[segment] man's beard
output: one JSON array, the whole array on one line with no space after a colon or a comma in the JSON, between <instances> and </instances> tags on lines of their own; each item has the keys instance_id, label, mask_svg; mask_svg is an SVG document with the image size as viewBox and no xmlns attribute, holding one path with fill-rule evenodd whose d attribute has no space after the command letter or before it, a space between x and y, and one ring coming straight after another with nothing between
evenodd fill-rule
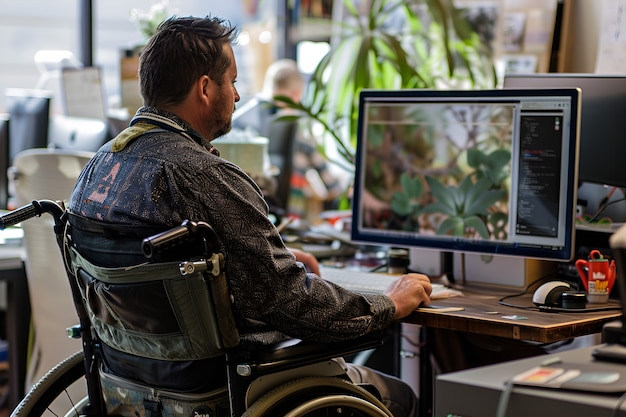
<instances>
[{"instance_id":1,"label":"man's beard","mask_svg":"<svg viewBox=\"0 0 626 417\"><path fill-rule=\"evenodd\" d=\"M220 129L216 132L214 139L216 139L225 135L231 131L232 129L232 113L233 115L236 108L236 106L233 106L233 111L231 114L231 116L226 124Z\"/></svg>"},{"instance_id":2,"label":"man's beard","mask_svg":"<svg viewBox=\"0 0 626 417\"><path fill-rule=\"evenodd\" d=\"M230 119L228 123L216 132L214 140L215 139L216 139L227 134L228 133L232 130L232 119Z\"/></svg>"}]
</instances>

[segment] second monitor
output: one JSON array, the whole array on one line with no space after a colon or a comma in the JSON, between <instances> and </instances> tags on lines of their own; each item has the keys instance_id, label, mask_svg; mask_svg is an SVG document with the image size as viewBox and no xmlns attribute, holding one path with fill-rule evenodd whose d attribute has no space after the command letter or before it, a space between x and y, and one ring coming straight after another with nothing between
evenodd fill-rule
<instances>
[{"instance_id":1,"label":"second monitor","mask_svg":"<svg viewBox=\"0 0 626 417\"><path fill-rule=\"evenodd\" d=\"M527 88L535 89L540 88L580 88L582 92L582 105L580 143L579 181L622 187L626 187L626 177L622 171L626 157L626 124L623 120L624 109L626 105L626 76L618 75L546 73L542 74L507 74L504 79L504 87L516 89Z\"/></svg>"}]
</instances>

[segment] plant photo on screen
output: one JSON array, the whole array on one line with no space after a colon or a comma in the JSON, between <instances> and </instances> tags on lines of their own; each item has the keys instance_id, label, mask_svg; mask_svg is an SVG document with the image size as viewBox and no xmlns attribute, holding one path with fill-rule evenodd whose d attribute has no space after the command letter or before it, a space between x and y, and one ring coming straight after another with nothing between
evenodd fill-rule
<instances>
[{"instance_id":1,"label":"plant photo on screen","mask_svg":"<svg viewBox=\"0 0 626 417\"><path fill-rule=\"evenodd\" d=\"M508 231L510 187L512 133L510 129L514 109L487 105L476 106L454 103L425 107L415 104L395 104L371 106L368 114L365 182L368 192L375 200L386 203L370 217L366 227L388 230L418 231L422 234L443 235L506 241Z\"/></svg>"}]
</instances>

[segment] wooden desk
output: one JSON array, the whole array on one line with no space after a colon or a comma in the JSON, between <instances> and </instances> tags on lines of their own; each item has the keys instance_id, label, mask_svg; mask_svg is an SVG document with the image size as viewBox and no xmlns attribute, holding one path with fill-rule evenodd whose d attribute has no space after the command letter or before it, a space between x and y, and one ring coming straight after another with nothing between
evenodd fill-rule
<instances>
[{"instance_id":1,"label":"wooden desk","mask_svg":"<svg viewBox=\"0 0 626 417\"><path fill-rule=\"evenodd\" d=\"M588 313L553 313L534 310L529 310L499 305L498 300L511 292L469 289L464 291L464 297L455 297L447 299L436 300L431 304L439 306L464 307L464 311L441 313L415 312L403 321L428 327L446 329L519 340L549 343L600 332L604 323L614 320L621 316L621 310L616 310ZM531 296L526 295L507 300L507 302L522 306L532 307ZM527 319L517 319L505 318L512 316L522 316Z\"/></svg>"},{"instance_id":2,"label":"wooden desk","mask_svg":"<svg viewBox=\"0 0 626 417\"><path fill-rule=\"evenodd\" d=\"M621 310L616 310L588 313L550 313L499 305L498 300L513 291L467 288L463 291L465 296L433 301L433 305L445 307L463 307L464 311L440 312L417 311L403 320L408 323L417 324L428 328L445 329L518 340L546 343L550 343L601 332L603 325L621 316ZM427 331L422 331L422 344L420 350L420 374L419 378L420 404L420 416L428 416L432 415L433 393L433 372L430 360L431 350L426 335ZM531 295L507 299L508 303L523 306L532 306Z\"/></svg>"}]
</instances>

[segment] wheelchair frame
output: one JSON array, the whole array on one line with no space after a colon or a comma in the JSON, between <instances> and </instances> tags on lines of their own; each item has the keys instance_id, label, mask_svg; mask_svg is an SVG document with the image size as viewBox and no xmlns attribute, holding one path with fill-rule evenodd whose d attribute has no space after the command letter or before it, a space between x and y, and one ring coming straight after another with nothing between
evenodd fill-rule
<instances>
[{"instance_id":1,"label":"wheelchair frame","mask_svg":"<svg viewBox=\"0 0 626 417\"><path fill-rule=\"evenodd\" d=\"M298 417L319 415L393 417L380 400L372 391L337 376L334 358L359 352L381 346L383 338L381 334L343 342L326 344L308 343L294 339L256 352L243 354L235 348L224 349L230 406L229 417ZM99 340L93 328L76 279L68 264L68 255L64 250L64 239L68 216L63 203L49 200L37 200L27 205L0 216L0 230L46 213L54 218L53 229L65 264L79 323L67 331L68 337L81 338L83 348L57 365L36 383L12 412L11 417L38 417L47 414L58 398L67 396L68 387L76 383L85 395L70 402L69 409L57 410L54 415L97 417L107 415L106 403L102 395L99 372L101 357ZM219 242L219 238L210 225L202 222L185 221L180 225L160 234L144 239L142 248L147 259L193 236L197 236ZM200 268L206 270L218 268L213 254L206 254L204 261L192 260L180 262L181 274L186 274L185 268ZM158 417L159 413L149 413L148 417Z\"/></svg>"}]
</instances>

